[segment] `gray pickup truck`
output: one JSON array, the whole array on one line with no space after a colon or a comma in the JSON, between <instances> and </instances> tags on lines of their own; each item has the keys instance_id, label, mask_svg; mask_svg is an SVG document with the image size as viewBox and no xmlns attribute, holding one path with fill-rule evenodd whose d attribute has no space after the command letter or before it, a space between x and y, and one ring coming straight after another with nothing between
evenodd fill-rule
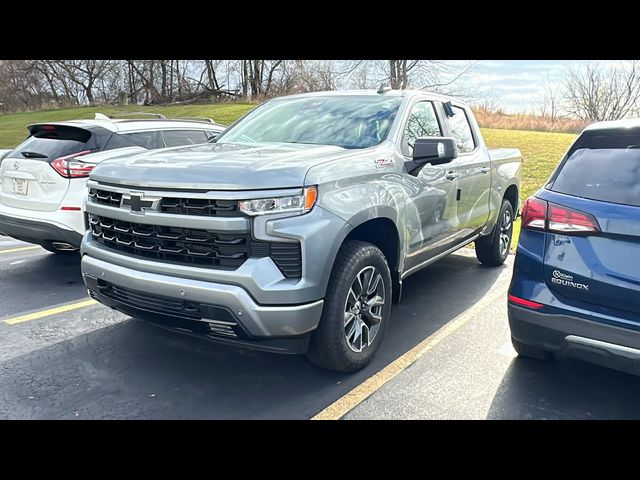
<instances>
[{"instance_id":1,"label":"gray pickup truck","mask_svg":"<svg viewBox=\"0 0 640 480\"><path fill-rule=\"evenodd\" d=\"M92 171L88 185L87 213L88 231L82 242L82 273L91 297L114 309L176 331L233 345L283 353L304 353L317 365L345 373L366 366L378 348L389 321L392 301L400 300L403 279L474 240L478 259L486 265L501 265L509 254L514 215L518 208L521 155L517 149L487 151L471 109L457 100L423 91L380 91L344 91L297 95L269 100L248 113L210 143L138 154L117 162L103 162Z\"/></svg>"}]
</instances>

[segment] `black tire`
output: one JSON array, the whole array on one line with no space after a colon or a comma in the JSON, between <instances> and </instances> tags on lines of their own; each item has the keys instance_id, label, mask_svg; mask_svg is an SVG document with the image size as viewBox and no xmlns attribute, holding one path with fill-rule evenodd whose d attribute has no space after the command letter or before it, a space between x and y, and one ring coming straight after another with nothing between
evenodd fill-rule
<instances>
[{"instance_id":1,"label":"black tire","mask_svg":"<svg viewBox=\"0 0 640 480\"><path fill-rule=\"evenodd\" d=\"M510 251L513 233L514 212L511 203L504 199L495 225L492 233L484 237L477 239L475 243L475 248L477 259L482 263L488 266L498 266L503 264L506 260ZM506 215L508 215L509 223L505 231L505 225ZM504 235L508 236L508 241L500 242ZM507 243L507 249L503 250L504 243Z\"/></svg>"},{"instance_id":2,"label":"black tire","mask_svg":"<svg viewBox=\"0 0 640 480\"><path fill-rule=\"evenodd\" d=\"M519 357L529 358L533 359L542 360L549 360L553 359L553 354L549 351L542 348L537 347L523 343L518 341L512 337L511 340L513 346Z\"/></svg>"},{"instance_id":3,"label":"black tire","mask_svg":"<svg viewBox=\"0 0 640 480\"><path fill-rule=\"evenodd\" d=\"M384 254L375 246L364 241L347 240L342 246L337 256L330 279L320 324L312 336L307 357L312 363L326 369L347 373L356 371L364 367L370 362L380 345L390 317L392 294L391 274ZM347 339L346 331L348 323L345 325L346 310L351 302L358 298L351 294L352 283L356 282L356 276L365 275L369 270L376 279L380 273L383 289L383 296L379 315L381 319L371 341L363 348L363 338L373 331L374 327L367 327L367 335L360 334L361 351L354 351ZM365 313L359 318L368 318ZM358 322L357 318L352 322Z\"/></svg>"},{"instance_id":4,"label":"black tire","mask_svg":"<svg viewBox=\"0 0 640 480\"><path fill-rule=\"evenodd\" d=\"M73 250L60 250L54 247L52 242L47 241L42 244L41 243L41 247L50 252L58 255L67 256L72 255L76 255L79 253L79 249Z\"/></svg>"}]
</instances>

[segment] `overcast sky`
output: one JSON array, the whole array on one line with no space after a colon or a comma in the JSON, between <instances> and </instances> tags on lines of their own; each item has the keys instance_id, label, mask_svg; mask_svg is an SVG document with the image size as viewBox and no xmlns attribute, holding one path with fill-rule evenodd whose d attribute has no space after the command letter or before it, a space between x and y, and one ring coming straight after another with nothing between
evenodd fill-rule
<instances>
[{"instance_id":1,"label":"overcast sky","mask_svg":"<svg viewBox=\"0 0 640 480\"><path fill-rule=\"evenodd\" d=\"M481 94L495 98L496 102L510 112L529 111L534 110L541 95L544 81L548 74L552 82L561 82L564 71L567 65L577 66L588 63L591 61L539 60L484 60L477 63L472 72L467 75L461 82L477 88ZM621 62L599 61L606 65L623 63Z\"/></svg>"}]
</instances>

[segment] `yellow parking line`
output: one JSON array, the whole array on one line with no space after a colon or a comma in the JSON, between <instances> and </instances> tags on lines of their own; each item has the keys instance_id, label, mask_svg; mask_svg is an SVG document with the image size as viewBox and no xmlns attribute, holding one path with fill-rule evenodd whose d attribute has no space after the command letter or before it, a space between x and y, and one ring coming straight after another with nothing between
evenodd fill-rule
<instances>
[{"instance_id":1,"label":"yellow parking line","mask_svg":"<svg viewBox=\"0 0 640 480\"><path fill-rule=\"evenodd\" d=\"M0 254L12 253L17 252L39 249L42 247L36 246L30 246L26 247L21 247L4 250L0 250Z\"/></svg>"},{"instance_id":2,"label":"yellow parking line","mask_svg":"<svg viewBox=\"0 0 640 480\"><path fill-rule=\"evenodd\" d=\"M4 320L5 324L13 325L38 319L53 315L62 313L86 307L97 303L93 298L75 303L61 306L28 314Z\"/></svg>"},{"instance_id":3,"label":"yellow parking line","mask_svg":"<svg viewBox=\"0 0 640 480\"><path fill-rule=\"evenodd\" d=\"M359 385L329 406L314 416L310 420L338 420L365 400L393 378L411 365L447 337L466 324L478 313L492 303L506 296L507 289L503 288L492 295L486 297L448 323L410 350L383 369Z\"/></svg>"}]
</instances>

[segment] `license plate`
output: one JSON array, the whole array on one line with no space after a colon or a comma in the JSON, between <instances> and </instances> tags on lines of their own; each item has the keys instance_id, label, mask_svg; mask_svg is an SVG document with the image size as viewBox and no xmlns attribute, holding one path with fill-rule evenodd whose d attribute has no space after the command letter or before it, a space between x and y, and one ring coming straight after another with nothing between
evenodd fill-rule
<instances>
[{"instance_id":1,"label":"license plate","mask_svg":"<svg viewBox=\"0 0 640 480\"><path fill-rule=\"evenodd\" d=\"M28 181L24 179L13 178L13 193L17 195L21 195L26 196L28 191Z\"/></svg>"}]
</instances>

